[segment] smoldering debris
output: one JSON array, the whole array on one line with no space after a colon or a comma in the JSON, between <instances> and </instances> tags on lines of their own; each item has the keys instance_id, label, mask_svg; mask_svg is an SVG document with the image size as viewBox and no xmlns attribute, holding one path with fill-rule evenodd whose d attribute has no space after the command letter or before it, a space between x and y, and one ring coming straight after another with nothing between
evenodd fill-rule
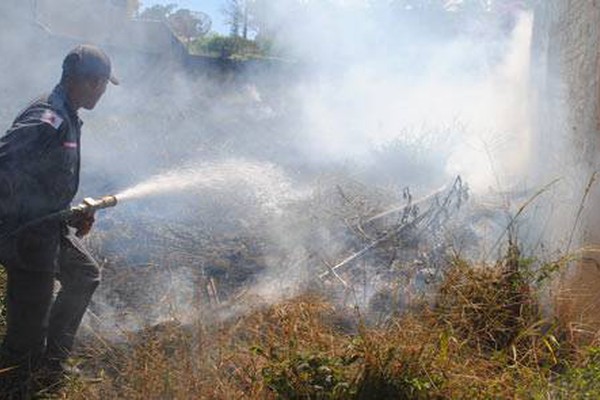
<instances>
[{"instance_id":1,"label":"smoldering debris","mask_svg":"<svg viewBox=\"0 0 600 400\"><path fill-rule=\"evenodd\" d=\"M394 207L371 217L366 220L366 224L372 224L385 218L393 218L394 214L398 213L399 217L394 218L398 221L397 226L378 236L367 246L338 263L318 276L322 279L331 274L340 279L336 270L350 263L394 237L405 243L416 240L420 237L425 237L429 232L433 237L436 230L444 224L454 211L460 209L461 205L468 197L467 188L463 186L462 178L457 177L447 194L441 189L435 193L413 203L412 196L408 188L404 190L403 196L407 203L403 208ZM373 236L367 234L364 226L357 227L353 230L365 232L365 236ZM439 255L431 252L429 255L434 258ZM439 263L434 262L424 264L434 266Z\"/></svg>"},{"instance_id":2,"label":"smoldering debris","mask_svg":"<svg viewBox=\"0 0 600 400\"><path fill-rule=\"evenodd\" d=\"M364 216L351 230L355 237L346 243L353 243L353 248L362 247L334 264L324 263L326 268L318 277L328 286L342 285L347 296L352 293L350 305L362 307L365 318L371 318L375 315L384 316L404 312L411 307L420 305L432 294L444 275L444 270L453 254L469 251L480 242L464 212L469 198L468 186L458 176L453 183L419 199L414 199L408 187L402 191L403 206L386 207L383 211Z\"/></svg>"},{"instance_id":3,"label":"smoldering debris","mask_svg":"<svg viewBox=\"0 0 600 400\"><path fill-rule=\"evenodd\" d=\"M369 186L341 177L329 177L327 187L319 186L309 194L286 201L286 209L275 214L255 205L241 220L224 217L235 224L228 230L214 220L203 226L197 225L216 211L213 203L205 209L197 202L193 211L196 220L170 221L144 218L134 223L111 218L107 231L102 227L91 243L99 254L112 254L104 262L104 284L97 296L91 311L99 317L92 320L94 329L106 333L133 330L167 320L190 321L207 314L212 318L225 318L245 311L249 307L285 299L308 290L322 290L346 304L363 308L366 313L384 313L401 311L410 302L409 298L425 295L441 277L450 248L478 245L470 226L464 225L461 244L458 239L462 208L468 198L468 187L459 177L449 186L419 200L407 189L400 193ZM393 284L403 300L397 304L382 304L381 294L390 290ZM248 209L262 199L254 197L234 200L247 202Z\"/></svg>"},{"instance_id":4,"label":"smoldering debris","mask_svg":"<svg viewBox=\"0 0 600 400\"><path fill-rule=\"evenodd\" d=\"M243 189L249 182L228 181L231 187L224 198L220 190L191 191L188 203L177 211L186 218L176 218L176 214L157 215L155 203L144 210L141 206L135 211L144 217L135 220L121 219L118 213L107 214L90 241L97 253L111 255L104 259L104 283L96 297L91 320L93 329L109 336L168 321L190 322L199 318L206 321L232 317L264 304L272 304L309 291L325 293L341 306L359 307L366 318L383 318L421 304L433 295L452 257L457 256L487 262L482 258L482 250L490 247L505 235L507 227L535 217L548 204L547 192L534 197L530 191L500 193L484 197L470 195L468 185L459 177L446 186L422 196L406 188L400 191L356 181L345 175L334 174L306 186L301 195L281 192L279 211L260 205L266 200L255 191ZM504 242L496 250L498 254L504 251ZM299 185L288 181L290 189ZM160 204L170 204L163 197Z\"/></svg>"}]
</instances>

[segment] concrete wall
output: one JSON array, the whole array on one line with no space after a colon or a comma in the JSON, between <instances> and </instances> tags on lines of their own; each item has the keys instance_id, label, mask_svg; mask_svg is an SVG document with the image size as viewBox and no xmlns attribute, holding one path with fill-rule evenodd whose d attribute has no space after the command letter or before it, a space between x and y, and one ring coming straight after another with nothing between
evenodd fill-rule
<instances>
[{"instance_id":1,"label":"concrete wall","mask_svg":"<svg viewBox=\"0 0 600 400\"><path fill-rule=\"evenodd\" d=\"M574 228L580 205L584 204L585 208L579 220L579 234L570 250L593 247L600 249L600 175L590 187L590 178L594 172L600 170L600 0L542 0L535 9L532 45L532 80L534 91L534 128L537 136L534 140L536 165L542 178L562 177L562 190L557 203L558 211L551 217L561 221L554 228L565 236ZM560 318L574 328L573 334L584 341L591 341L600 327L600 260L600 253L594 250L581 252L582 256L577 263L567 268L554 296L556 309ZM589 195L585 198L586 188L590 188Z\"/></svg>"},{"instance_id":2,"label":"concrete wall","mask_svg":"<svg viewBox=\"0 0 600 400\"><path fill-rule=\"evenodd\" d=\"M567 181L572 182L573 190L586 183L592 172L600 167L600 0L545 0L540 2L535 11L532 44L532 79L534 91L534 124L537 137L534 157L539 171L547 176L561 174ZM600 243L600 229L588 225L585 230L590 232L585 239ZM593 214L600 215L600 197L591 206L595 207Z\"/></svg>"},{"instance_id":3,"label":"concrete wall","mask_svg":"<svg viewBox=\"0 0 600 400\"><path fill-rule=\"evenodd\" d=\"M599 109L600 91L599 87L600 23L600 2L595 0L545 0L539 4L535 12L532 48L535 63L533 79L538 90L539 134L546 138L556 135L550 134L558 129L569 135L578 154L577 160L592 166L597 164L599 125Z\"/></svg>"}]
</instances>

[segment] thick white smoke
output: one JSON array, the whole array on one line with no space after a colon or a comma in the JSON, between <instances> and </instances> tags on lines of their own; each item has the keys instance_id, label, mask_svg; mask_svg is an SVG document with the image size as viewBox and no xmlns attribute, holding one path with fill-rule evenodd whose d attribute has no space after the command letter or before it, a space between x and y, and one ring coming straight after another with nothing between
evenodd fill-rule
<instances>
[{"instance_id":1,"label":"thick white smoke","mask_svg":"<svg viewBox=\"0 0 600 400\"><path fill-rule=\"evenodd\" d=\"M319 249L320 255L334 262L347 255L336 215L328 215L326 195L341 182L349 182L365 191L383 207L397 203L401 187L416 187L416 196L425 195L460 174L477 193L510 189L525 176L530 135L527 89L531 16L523 13L513 29L504 29L490 13L484 21L466 19L462 29L440 27L444 19L390 8L389 2L339 1L271 1L264 7L277 41L272 45L286 61L264 62L242 71L184 67L166 54L152 54L127 45L127 40L107 47L123 85L110 88L95 111L81 113L84 120L82 191L79 196L114 194L130 188L154 188L157 184L179 189L170 193L133 199L100 216L92 242L103 258L114 260L97 302L110 326L121 323L119 310L136 304L126 297L138 292L145 303L157 308L126 320L152 323L170 316L157 303L163 301L152 296L176 285L185 293L199 289L192 283L206 271L217 271L223 286L235 271L216 265L221 261L233 269L245 267L235 256L214 257L212 246L233 237L259 237L263 246L241 243L239 253L261 256L253 276L261 278L251 291L271 300L291 295L312 277L304 266L323 262L310 260L310 250ZM60 63L67 50L77 42L77 37L40 36L36 27L4 24L0 41L4 54L14 55L0 61L6 73L0 81L5 94L2 111L5 126L34 93L50 90L60 75ZM23 37L33 37L37 47L46 49L21 68L9 68L9 60L29 58ZM128 266L149 279L124 285L118 271ZM191 297L173 299L187 313ZM85 33L85 20L72 28ZM164 265L168 272L150 266Z\"/></svg>"}]
</instances>

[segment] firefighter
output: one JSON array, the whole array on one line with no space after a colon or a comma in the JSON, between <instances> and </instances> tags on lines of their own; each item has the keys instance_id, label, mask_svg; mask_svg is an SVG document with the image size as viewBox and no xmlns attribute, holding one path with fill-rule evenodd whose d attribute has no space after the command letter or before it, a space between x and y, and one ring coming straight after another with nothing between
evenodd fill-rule
<instances>
[{"instance_id":1,"label":"firefighter","mask_svg":"<svg viewBox=\"0 0 600 400\"><path fill-rule=\"evenodd\" d=\"M119 84L111 72L111 64L107 55L96 46L80 45L68 53L63 62L61 80L51 93L35 100L18 115L4 136L0 138L0 263L4 266L7 276L6 310L7 330L0 351L0 381L5 385L29 388L34 371L45 371L56 378L73 371L66 362L72 348L75 335L92 296L100 281L99 266L79 239L88 233L94 221L94 215L81 213L66 221L52 219L30 225L31 221L69 207L78 189L80 165L80 140L82 123L78 116L78 109L92 110L105 92L108 83ZM54 295L55 279L60 283L60 290Z\"/></svg>"}]
</instances>

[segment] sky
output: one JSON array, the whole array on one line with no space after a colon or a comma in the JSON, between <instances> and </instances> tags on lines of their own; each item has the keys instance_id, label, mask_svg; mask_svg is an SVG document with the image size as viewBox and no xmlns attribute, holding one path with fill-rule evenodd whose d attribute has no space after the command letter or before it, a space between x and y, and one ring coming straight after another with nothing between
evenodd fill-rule
<instances>
[{"instance_id":1,"label":"sky","mask_svg":"<svg viewBox=\"0 0 600 400\"><path fill-rule=\"evenodd\" d=\"M176 4L181 8L186 8L195 11L201 11L209 15L212 20L212 31L213 31L223 34L227 34L229 31L228 27L224 24L224 17L221 10L225 1L223 0L147 0L140 0L143 8L158 4L166 5L167 4Z\"/></svg>"}]
</instances>

